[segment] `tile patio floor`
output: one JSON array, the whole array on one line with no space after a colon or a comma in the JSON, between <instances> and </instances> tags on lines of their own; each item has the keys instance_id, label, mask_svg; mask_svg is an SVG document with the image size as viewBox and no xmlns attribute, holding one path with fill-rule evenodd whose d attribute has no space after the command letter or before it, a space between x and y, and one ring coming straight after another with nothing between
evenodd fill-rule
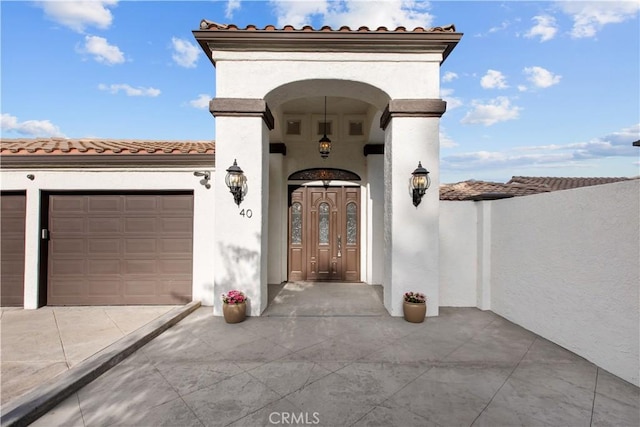
<instances>
[{"instance_id":1,"label":"tile patio floor","mask_svg":"<svg viewBox=\"0 0 640 427\"><path fill-rule=\"evenodd\" d=\"M581 358L492 313L472 308L441 308L440 316L415 325L389 316L355 317L254 317L236 325L225 324L222 318L212 316L210 308L201 308L36 421L33 426L108 426L112 425L225 426L311 425L332 426L597 426L639 426L639 390Z\"/></svg>"}]
</instances>

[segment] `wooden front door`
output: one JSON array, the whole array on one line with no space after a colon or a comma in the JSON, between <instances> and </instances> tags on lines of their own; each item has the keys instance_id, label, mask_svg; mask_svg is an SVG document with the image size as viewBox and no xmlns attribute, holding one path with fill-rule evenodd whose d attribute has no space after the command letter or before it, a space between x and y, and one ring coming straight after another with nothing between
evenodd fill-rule
<instances>
[{"instance_id":1,"label":"wooden front door","mask_svg":"<svg viewBox=\"0 0 640 427\"><path fill-rule=\"evenodd\" d=\"M344 281L351 282L360 281L360 187L299 187L291 191L289 207L289 239L288 280L331 281Z\"/></svg>"}]
</instances>

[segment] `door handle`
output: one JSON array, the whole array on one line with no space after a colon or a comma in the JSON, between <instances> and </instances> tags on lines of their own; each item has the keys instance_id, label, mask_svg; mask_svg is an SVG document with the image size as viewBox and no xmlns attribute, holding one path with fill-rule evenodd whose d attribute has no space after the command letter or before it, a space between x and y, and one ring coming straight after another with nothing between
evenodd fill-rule
<instances>
[{"instance_id":1,"label":"door handle","mask_svg":"<svg viewBox=\"0 0 640 427\"><path fill-rule=\"evenodd\" d=\"M337 238L337 244L338 248L337 257L341 257L341 244L342 246L341 239L341 235L339 234Z\"/></svg>"}]
</instances>

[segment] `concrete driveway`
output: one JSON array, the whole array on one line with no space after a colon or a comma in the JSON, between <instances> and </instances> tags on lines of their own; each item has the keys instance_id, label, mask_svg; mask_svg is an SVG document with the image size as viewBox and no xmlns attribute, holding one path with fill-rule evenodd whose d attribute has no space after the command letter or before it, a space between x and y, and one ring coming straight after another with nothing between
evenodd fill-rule
<instances>
[{"instance_id":1,"label":"concrete driveway","mask_svg":"<svg viewBox=\"0 0 640 427\"><path fill-rule=\"evenodd\" d=\"M2 392L0 402L2 406L64 372L130 333L171 310L174 306L111 306L107 307L45 307L35 310L26 310L15 308L0 308L0 383Z\"/></svg>"},{"instance_id":2,"label":"concrete driveway","mask_svg":"<svg viewBox=\"0 0 640 427\"><path fill-rule=\"evenodd\" d=\"M281 425L362 426L596 426L600 425L639 426L639 389L578 356L490 312L484 312L474 308L441 308L440 316L415 325L390 316L328 317L255 317L234 325L226 324L222 318L212 316L210 308L201 308L137 351L133 355L68 398L33 424L37 426L100 426L123 425L150 426L256 426Z\"/></svg>"}]
</instances>

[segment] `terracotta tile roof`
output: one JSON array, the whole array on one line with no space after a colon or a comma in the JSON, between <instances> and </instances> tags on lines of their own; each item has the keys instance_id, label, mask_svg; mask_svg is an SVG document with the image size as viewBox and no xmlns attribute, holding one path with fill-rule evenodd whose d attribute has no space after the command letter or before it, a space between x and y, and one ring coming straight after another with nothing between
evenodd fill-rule
<instances>
[{"instance_id":1,"label":"terracotta tile roof","mask_svg":"<svg viewBox=\"0 0 640 427\"><path fill-rule=\"evenodd\" d=\"M440 188L440 200L461 200L494 199L530 195L551 191L547 188L540 185L524 185L508 184L471 180L461 182L452 184L442 184Z\"/></svg>"},{"instance_id":2,"label":"terracotta tile roof","mask_svg":"<svg viewBox=\"0 0 640 427\"><path fill-rule=\"evenodd\" d=\"M623 177L536 177L514 176L506 184L525 185L538 185L547 187L551 191L555 191L604 184L628 180L631 178Z\"/></svg>"},{"instance_id":3,"label":"terracotta tile roof","mask_svg":"<svg viewBox=\"0 0 640 427\"><path fill-rule=\"evenodd\" d=\"M215 154L215 143L211 141L158 141L134 140L86 139L43 138L35 139L0 139L0 152L1 156L20 155L59 155L72 154L76 155L115 154L127 155L148 154Z\"/></svg>"},{"instance_id":4,"label":"terracotta tile roof","mask_svg":"<svg viewBox=\"0 0 640 427\"><path fill-rule=\"evenodd\" d=\"M523 196L548 192L610 183L629 180L635 178L617 177L590 177L585 178L579 177L574 178L558 177L533 177L513 176L511 180L506 183L500 183L471 180L452 184L442 184L440 188L440 200L485 200Z\"/></svg>"},{"instance_id":5,"label":"terracotta tile roof","mask_svg":"<svg viewBox=\"0 0 640 427\"><path fill-rule=\"evenodd\" d=\"M416 33L439 32L456 32L455 25L451 24L446 26L426 28L422 27L417 27L410 31L406 27L400 26L395 29L390 30L383 26L379 27L374 30L364 26L355 29L345 26L335 29L329 26L324 26L319 29L315 29L311 26L307 25L299 29L294 28L292 25L285 25L281 30L272 25L267 25L261 29L252 24L247 25L245 28L240 28L234 24L222 24L203 19L200 24L200 30L227 31L270 31L289 32L293 31L302 32L363 32L367 33L376 32L412 32Z\"/></svg>"}]
</instances>

